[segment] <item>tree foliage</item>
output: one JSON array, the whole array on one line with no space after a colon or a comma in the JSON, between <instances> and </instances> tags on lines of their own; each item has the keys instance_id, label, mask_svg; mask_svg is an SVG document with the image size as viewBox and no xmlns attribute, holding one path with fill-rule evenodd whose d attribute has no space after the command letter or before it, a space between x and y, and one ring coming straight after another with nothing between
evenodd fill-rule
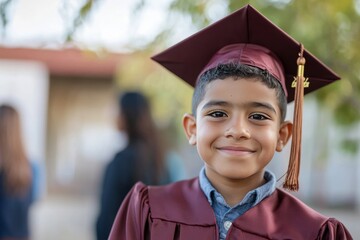
<instances>
[{"instance_id":1,"label":"tree foliage","mask_svg":"<svg viewBox=\"0 0 360 240\"><path fill-rule=\"evenodd\" d=\"M12 2L12 0L4 0L0 2L0 20L2 32L3 36L5 34L5 30L9 20L8 11L9 8Z\"/></svg>"}]
</instances>

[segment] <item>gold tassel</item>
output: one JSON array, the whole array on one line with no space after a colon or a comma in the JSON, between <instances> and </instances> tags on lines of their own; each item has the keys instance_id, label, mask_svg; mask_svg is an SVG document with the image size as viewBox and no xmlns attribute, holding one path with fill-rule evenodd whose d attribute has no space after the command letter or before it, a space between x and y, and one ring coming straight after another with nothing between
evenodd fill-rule
<instances>
[{"instance_id":1,"label":"gold tassel","mask_svg":"<svg viewBox=\"0 0 360 240\"><path fill-rule=\"evenodd\" d=\"M304 77L304 71L305 59L303 55L304 48L302 44L300 44L300 51L299 56L297 60L298 70L297 76L295 79L296 83L294 81L292 85L296 84L294 102L294 110L293 129L291 150L289 163L288 167L287 174L285 181L283 185L284 188L293 191L298 191L299 187L299 177L301 154L302 126L302 113L303 109L304 87L304 83L306 80Z\"/></svg>"}]
</instances>

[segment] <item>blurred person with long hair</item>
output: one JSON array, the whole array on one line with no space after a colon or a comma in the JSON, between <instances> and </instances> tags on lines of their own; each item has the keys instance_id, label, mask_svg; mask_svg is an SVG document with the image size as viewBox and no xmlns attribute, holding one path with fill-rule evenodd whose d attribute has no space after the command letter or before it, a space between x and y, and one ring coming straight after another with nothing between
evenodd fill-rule
<instances>
[{"instance_id":1,"label":"blurred person with long hair","mask_svg":"<svg viewBox=\"0 0 360 240\"><path fill-rule=\"evenodd\" d=\"M21 126L19 114L15 108L9 105L1 105L0 108L0 239L30 239L29 226L29 212L30 206L33 200L32 191L32 168L26 153L21 134Z\"/></svg>"},{"instance_id":2,"label":"blurred person with long hair","mask_svg":"<svg viewBox=\"0 0 360 240\"><path fill-rule=\"evenodd\" d=\"M98 240L107 240L117 212L122 202L135 183L139 181L152 185L157 185L169 182L169 175L166 167L165 158L165 150L160 139L160 134L152 117L150 105L148 100L142 93L134 91L126 92L119 96L118 105L119 109L118 122L118 130L124 132L127 138L127 144L125 148L116 154L112 161L106 167L103 179L100 200L100 212L96 224L96 234Z\"/></svg>"}]
</instances>

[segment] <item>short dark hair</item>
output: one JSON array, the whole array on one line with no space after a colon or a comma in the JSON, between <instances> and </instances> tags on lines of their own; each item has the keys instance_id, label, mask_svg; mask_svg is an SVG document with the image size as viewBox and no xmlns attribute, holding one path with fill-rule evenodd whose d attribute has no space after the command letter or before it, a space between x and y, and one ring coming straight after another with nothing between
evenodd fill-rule
<instances>
[{"instance_id":1,"label":"short dark hair","mask_svg":"<svg viewBox=\"0 0 360 240\"><path fill-rule=\"evenodd\" d=\"M214 80L218 79L222 80L229 77L233 77L236 79L244 79L255 78L265 84L268 88L276 90L276 95L277 97L281 115L281 121L285 121L287 106L287 99L284 91L279 81L266 70L259 69L259 68L242 64L236 63L228 63L226 64L221 64L204 72L199 78L194 90L192 102L192 112L195 117L196 115L196 110L199 104L202 100L204 96L206 91L205 89L208 84Z\"/></svg>"}]
</instances>

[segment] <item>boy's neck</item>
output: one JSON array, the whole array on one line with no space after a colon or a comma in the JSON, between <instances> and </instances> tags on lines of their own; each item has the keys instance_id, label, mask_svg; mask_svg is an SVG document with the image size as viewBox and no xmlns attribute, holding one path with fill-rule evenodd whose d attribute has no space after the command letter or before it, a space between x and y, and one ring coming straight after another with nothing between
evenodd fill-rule
<instances>
[{"instance_id":1,"label":"boy's neck","mask_svg":"<svg viewBox=\"0 0 360 240\"><path fill-rule=\"evenodd\" d=\"M206 174L209 180L214 187L224 198L227 204L232 207L242 201L248 192L257 188L261 186L267 182L264 178L264 171L245 179L237 179L219 178L215 181L212 180L212 175L210 172Z\"/></svg>"}]
</instances>

